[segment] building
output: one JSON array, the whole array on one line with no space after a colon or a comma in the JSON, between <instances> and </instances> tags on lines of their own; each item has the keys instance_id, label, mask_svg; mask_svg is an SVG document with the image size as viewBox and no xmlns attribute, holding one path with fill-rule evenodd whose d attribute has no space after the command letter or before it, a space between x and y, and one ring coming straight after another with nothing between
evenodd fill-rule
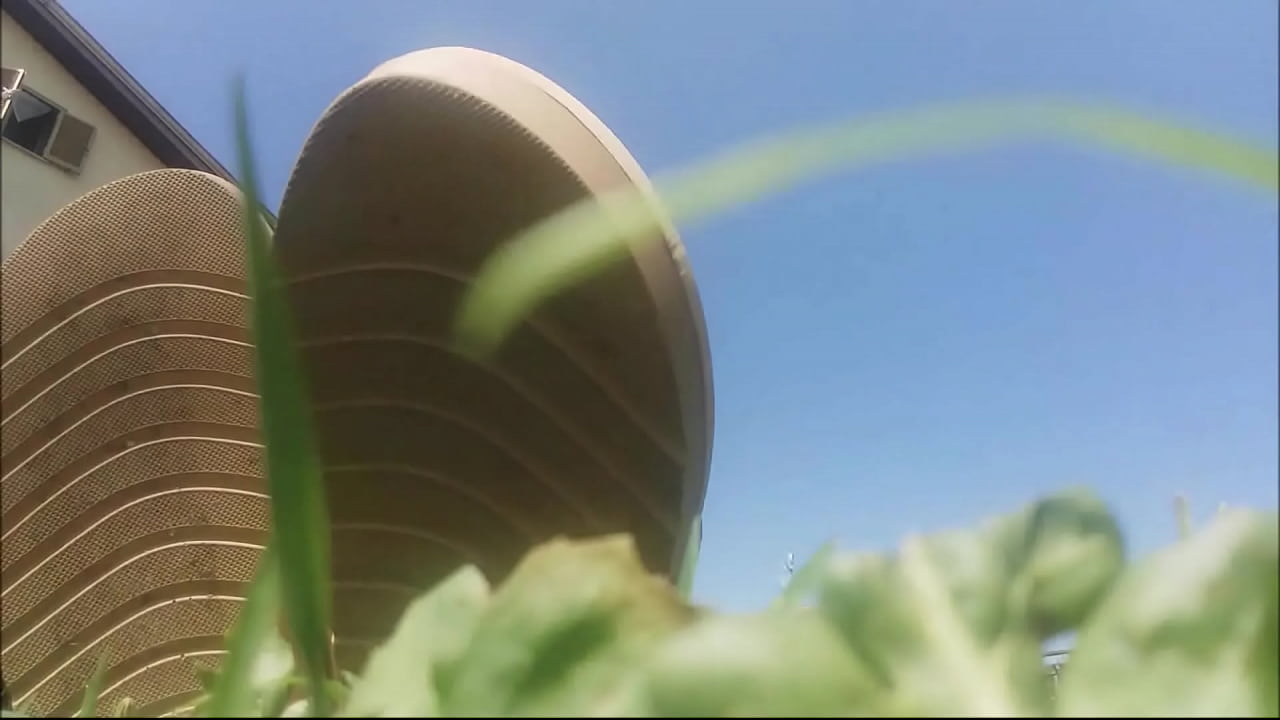
<instances>
[{"instance_id":1,"label":"building","mask_svg":"<svg viewBox=\"0 0 1280 720\"><path fill-rule=\"evenodd\" d=\"M40 222L71 201L104 184L134 173L164 168L190 168L229 178L229 172L165 111L144 88L54 0L5 0L0 23L0 51L6 88L18 83L5 108L2 131L0 195L3 199L2 254L6 258Z\"/></svg>"}]
</instances>

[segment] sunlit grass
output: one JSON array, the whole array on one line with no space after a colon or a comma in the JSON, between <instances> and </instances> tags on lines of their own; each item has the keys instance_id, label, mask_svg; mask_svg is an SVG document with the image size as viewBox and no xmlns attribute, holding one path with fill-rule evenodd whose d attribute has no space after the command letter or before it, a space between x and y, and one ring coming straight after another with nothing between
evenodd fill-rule
<instances>
[{"instance_id":1,"label":"sunlit grass","mask_svg":"<svg viewBox=\"0 0 1280 720\"><path fill-rule=\"evenodd\" d=\"M273 554L267 553L268 572L260 575L255 587L275 580L281 587L278 591L291 641L303 666L314 714L328 714L326 683L330 676L330 538L324 485L314 436L309 398L297 353L288 304L276 269L259 198L243 83L238 83L235 92L235 127L245 205L249 289L252 300L251 328L255 351L255 373L260 396L260 421L271 504L271 535ZM272 592L263 592L261 613L271 613ZM258 639L254 629L244 630L244 641L254 643ZM218 708L224 696L215 692L212 705ZM228 692L243 692L243 686L229 686ZM254 617L256 629L267 619Z\"/></svg>"}]
</instances>

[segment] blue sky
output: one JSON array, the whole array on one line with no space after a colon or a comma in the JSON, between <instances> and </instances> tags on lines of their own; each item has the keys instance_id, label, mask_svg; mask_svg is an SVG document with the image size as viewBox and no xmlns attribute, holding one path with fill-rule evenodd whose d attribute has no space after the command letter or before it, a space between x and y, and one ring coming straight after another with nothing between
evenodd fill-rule
<instances>
[{"instance_id":1,"label":"blue sky","mask_svg":"<svg viewBox=\"0 0 1280 720\"><path fill-rule=\"evenodd\" d=\"M683 232L705 305L714 363L718 427L696 596L732 611L758 608L776 593L786 553L803 558L829 537L849 546L887 548L908 532L964 525L1069 484L1088 484L1115 506L1140 553L1174 536L1171 497L1184 491L1203 516L1219 502L1276 508L1277 499L1277 207L1276 198L1211 177L1048 143L948 158L915 161L814 183ZM507 55L547 74L594 109L652 174L679 167L740 141L804 124L947 99L1046 94L1115 103L1217 129L1275 147L1277 131L1277 4L1272 0L1211 2L805 0L800 2L400 0L324 3L301 0L64 0L64 4L202 143L231 166L229 83L235 71L246 72L267 200L277 202L301 142L331 99L384 59L431 45L468 45Z\"/></svg>"}]
</instances>

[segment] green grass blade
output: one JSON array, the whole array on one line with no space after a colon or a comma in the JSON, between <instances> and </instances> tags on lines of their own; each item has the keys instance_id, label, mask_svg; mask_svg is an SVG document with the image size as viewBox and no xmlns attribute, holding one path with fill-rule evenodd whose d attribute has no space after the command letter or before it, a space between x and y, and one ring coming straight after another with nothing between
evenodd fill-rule
<instances>
[{"instance_id":1,"label":"green grass blade","mask_svg":"<svg viewBox=\"0 0 1280 720\"><path fill-rule=\"evenodd\" d=\"M791 133L740 148L658 183L663 204L675 223L689 223L835 171L853 171L886 162L949 152L977 150L997 145L1036 139L1060 139L1161 160L1178 166L1212 171L1274 196L1279 186L1277 152L1198 130L1152 121L1123 111L1050 102L989 102L926 108ZM460 348L475 354L490 353L525 315L548 297L625 257L632 246L663 225L662 211L640 193L631 191L580 202L526 229L488 259L459 310L456 331Z\"/></svg>"},{"instance_id":2,"label":"green grass blade","mask_svg":"<svg viewBox=\"0 0 1280 720\"><path fill-rule=\"evenodd\" d=\"M272 633L281 609L281 578L279 558L274 545L270 543L261 557L256 574L241 612L228 637L227 654L223 666L214 681L205 717L244 717L253 715L258 706L258 698L252 679L253 671Z\"/></svg>"},{"instance_id":3,"label":"green grass blade","mask_svg":"<svg viewBox=\"0 0 1280 720\"><path fill-rule=\"evenodd\" d=\"M271 502L272 535L279 557L283 604L294 646L308 682L313 708L320 715L328 712L325 682L329 674L330 602L330 541L326 503L308 398L295 348L288 307L269 246L268 232L261 210L249 133L243 81L235 86L235 129L246 206L248 275L252 306L252 333L255 349L256 377L260 395L260 416Z\"/></svg>"},{"instance_id":4,"label":"green grass blade","mask_svg":"<svg viewBox=\"0 0 1280 720\"><path fill-rule=\"evenodd\" d=\"M81 705L75 717L86 718L97 716L97 708L103 688L108 667L108 654L104 648L100 655L93 674L90 678L83 695Z\"/></svg>"},{"instance_id":5,"label":"green grass blade","mask_svg":"<svg viewBox=\"0 0 1280 720\"><path fill-rule=\"evenodd\" d=\"M694 517L690 527L689 535L685 546L683 559L677 577L677 588L683 598L687 600L691 598L702 537L702 526L701 515Z\"/></svg>"},{"instance_id":6,"label":"green grass blade","mask_svg":"<svg viewBox=\"0 0 1280 720\"><path fill-rule=\"evenodd\" d=\"M1275 151L1262 149L1235 139L1191 128L1156 122L1131 113L1105 108L1064 108L1056 119L1061 129L1091 143L1097 143L1118 150L1186 167L1220 174L1273 193L1280 189L1280 172Z\"/></svg>"}]
</instances>

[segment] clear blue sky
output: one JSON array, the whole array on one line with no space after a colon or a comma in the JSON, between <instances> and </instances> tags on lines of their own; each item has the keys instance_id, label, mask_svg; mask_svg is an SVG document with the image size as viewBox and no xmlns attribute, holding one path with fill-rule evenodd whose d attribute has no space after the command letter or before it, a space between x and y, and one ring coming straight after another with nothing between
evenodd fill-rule
<instances>
[{"instance_id":1,"label":"clear blue sky","mask_svg":"<svg viewBox=\"0 0 1280 720\"><path fill-rule=\"evenodd\" d=\"M1173 536L1171 497L1183 490L1203 514L1221 502L1277 507L1277 201L1259 192L1207 177L1087 151L1045 144L894 166L816 184L683 232L705 304L714 362L718 427L696 596L727 609L758 608L776 592L787 552L804 557L830 536L849 546L888 547L907 532L966 524L1067 484L1088 483L1114 504L1140 552ZM1051 94L1114 102L1216 128L1275 147L1277 131L1277 3L1272 0L1217 2L804 0L799 2L574 0L506 1L63 0L65 4L172 113L230 167L229 85L233 72L246 71L268 201L278 201L293 160L312 124L334 96L384 59L431 45L470 45L507 55L546 73L594 109L651 173L681 166L735 142L796 125L939 100L998 95Z\"/></svg>"}]
</instances>

